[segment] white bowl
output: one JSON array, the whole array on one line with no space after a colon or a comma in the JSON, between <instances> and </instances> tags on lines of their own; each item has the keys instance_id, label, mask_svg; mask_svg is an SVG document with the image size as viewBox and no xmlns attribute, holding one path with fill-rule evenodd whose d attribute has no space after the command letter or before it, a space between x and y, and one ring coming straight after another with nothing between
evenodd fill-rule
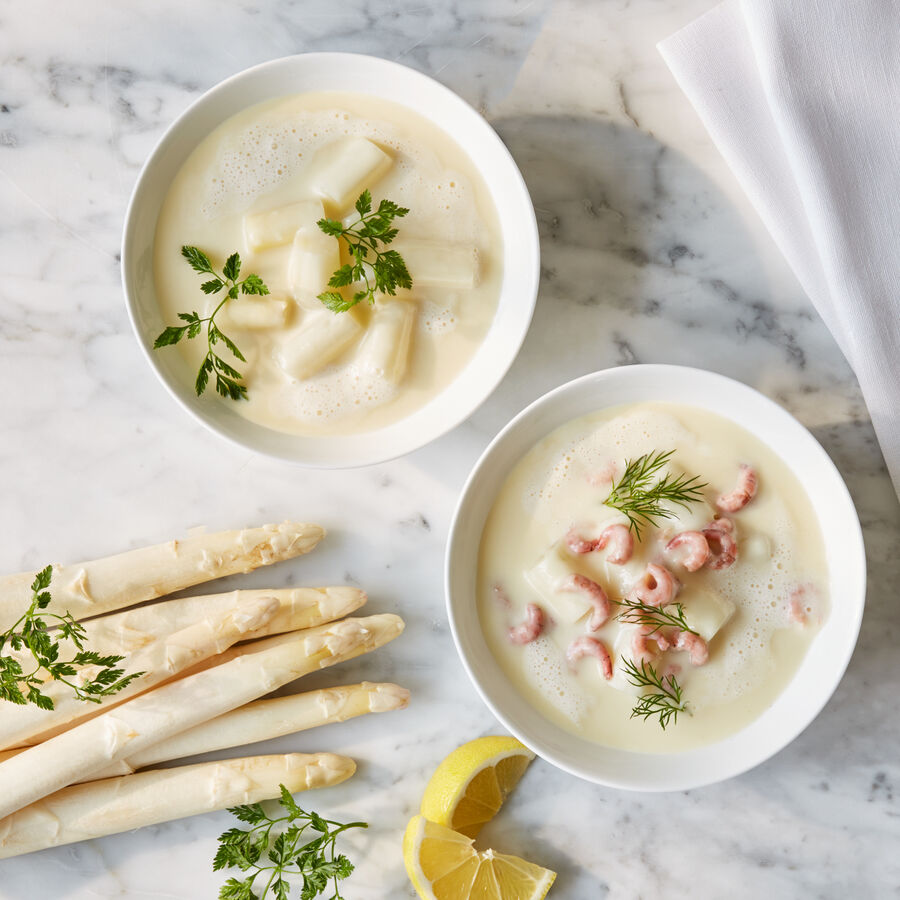
<instances>
[{"instance_id":1,"label":"white bowl","mask_svg":"<svg viewBox=\"0 0 900 900\"><path fill-rule=\"evenodd\" d=\"M130 318L148 362L175 399L198 420L218 434L249 449L278 458L312 466L334 468L371 464L403 455L439 437L465 419L490 395L515 359L531 321L539 280L539 242L533 206L518 168L496 133L472 107L443 85L407 67L381 59L356 54L318 53L282 58L248 69L222 82L200 97L172 124L149 157L139 177L127 211L122 250L123 284ZM358 437L299 437L276 432L245 419L210 392L198 398L193 391L193 378L180 354L154 352L151 344L164 325L155 294L152 263L155 230L160 209L172 179L199 142L226 119L248 107L281 96L320 90L365 93L400 104L423 116L452 136L478 169L496 206L503 240L503 277L497 313L481 347L453 382L427 404L399 422Z\"/></svg>"},{"instance_id":2,"label":"white bowl","mask_svg":"<svg viewBox=\"0 0 900 900\"><path fill-rule=\"evenodd\" d=\"M451 527L446 560L446 589L450 623L458 651L479 693L500 721L535 753L560 768L589 781L618 788L645 791L683 790L709 784L740 774L766 760L793 740L817 715L838 685L853 652L863 613L866 576L865 554L859 522L850 495L832 461L811 434L781 407L745 385L708 371L667 365L638 365L596 372L568 383L538 399L509 423L484 452L465 485ZM821 526L827 559L840 562L831 567L829 582L832 609L792 681L767 711L740 732L712 745L674 754L646 754L610 749L578 737L552 723L526 701L504 674L483 637L475 600L478 551L484 524L498 490L513 467L538 440L572 419L610 406L651 401L693 405L733 420L771 447L795 474L807 492Z\"/></svg>"}]
</instances>

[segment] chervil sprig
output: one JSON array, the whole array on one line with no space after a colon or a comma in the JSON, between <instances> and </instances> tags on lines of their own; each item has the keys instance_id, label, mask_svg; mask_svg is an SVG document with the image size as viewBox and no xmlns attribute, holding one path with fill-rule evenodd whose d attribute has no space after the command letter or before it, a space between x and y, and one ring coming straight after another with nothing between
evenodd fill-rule
<instances>
[{"instance_id":1,"label":"chervil sprig","mask_svg":"<svg viewBox=\"0 0 900 900\"><path fill-rule=\"evenodd\" d=\"M635 686L651 688L653 692L645 694L638 698L632 710L631 718L639 717L646 720L654 716L658 717L660 725L664 731L669 723L676 724L679 713L687 712L687 707L683 700L681 688L674 675L661 676L652 665L641 659L639 667L633 660L623 659L623 668L631 684Z\"/></svg>"},{"instance_id":2,"label":"chervil sprig","mask_svg":"<svg viewBox=\"0 0 900 900\"><path fill-rule=\"evenodd\" d=\"M85 648L86 630L67 612L62 615L45 612L52 598L48 590L52 577L52 566L46 566L35 578L31 585L32 597L28 608L11 627L0 635L0 698L19 705L31 703L45 710L54 710L53 700L42 691L49 679L68 685L79 700L100 704L102 698L122 690L143 673L139 672L126 675L118 665L125 657L114 655L103 655ZM60 659L61 648L57 639L69 639L78 651L68 659ZM99 667L93 677L73 680L86 667ZM33 666L22 664L25 650L33 661ZM9 654L9 650L18 652L15 656ZM55 633L48 630L51 626L56 628Z\"/></svg>"},{"instance_id":3,"label":"chervil sprig","mask_svg":"<svg viewBox=\"0 0 900 900\"><path fill-rule=\"evenodd\" d=\"M644 455L634 460L628 460L622 477L614 484L604 504L621 512L629 519L629 527L640 541L640 529L645 526L655 526L660 519L674 518L677 513L663 505L669 503L687 509L690 503L702 500L701 489L707 486L695 476L665 474L661 479L657 476L673 455L674 450Z\"/></svg>"},{"instance_id":4,"label":"chervil sprig","mask_svg":"<svg viewBox=\"0 0 900 900\"><path fill-rule=\"evenodd\" d=\"M354 866L345 855L336 853L335 842L340 833L352 828L368 828L365 822L340 823L325 819L314 812L307 813L298 806L287 788L281 784L280 804L286 814L274 818L269 816L260 803L235 807L228 810L241 821L251 825L248 829L232 828L221 835L213 864L214 871L235 866L248 875L243 878L229 878L219 893L220 900L287 900L292 886L286 879L299 877L300 900L313 900L333 885L334 892L330 900L343 900L338 882L352 874ZM280 824L287 825L286 829L273 836L273 829ZM266 864L259 864L265 854Z\"/></svg>"},{"instance_id":5,"label":"chervil sprig","mask_svg":"<svg viewBox=\"0 0 900 900\"><path fill-rule=\"evenodd\" d=\"M329 310L336 313L345 312L364 300L374 304L376 292L394 296L398 288L412 288L412 280L403 257L395 250L380 249L379 244L386 246L392 242L399 232L393 225L395 219L405 217L410 211L387 199L382 199L373 213L371 193L365 189L356 202L357 220L345 227L341 221L323 218L316 223L325 234L346 241L351 260L335 271L327 283L330 288L339 288L362 282L364 288L357 291L348 299L337 290L325 291L317 296Z\"/></svg>"},{"instance_id":6,"label":"chervil sprig","mask_svg":"<svg viewBox=\"0 0 900 900\"><path fill-rule=\"evenodd\" d=\"M679 601L664 608L650 605L635 599L626 598L614 602L625 609L617 615L619 620L626 623L651 627L650 635L664 627L674 627L681 631L698 634L695 630L691 629L686 620L683 606Z\"/></svg>"},{"instance_id":7,"label":"chervil sprig","mask_svg":"<svg viewBox=\"0 0 900 900\"><path fill-rule=\"evenodd\" d=\"M241 258L237 252L228 257L220 275L215 271L208 256L198 248L184 245L181 249L182 255L197 273L214 276L200 285L204 294L213 295L225 289L226 294L209 316L201 317L196 311L178 314L178 318L187 324L180 326L168 326L155 340L154 349L176 344L185 337L190 340L200 336L205 323L208 348L195 380L195 390L198 396L203 394L208 384L210 375L215 374L215 387L219 394L234 400L247 399L247 390L242 374L219 355L214 348L220 342L226 346L233 356L242 362L247 361L233 341L222 332L215 322L216 316L228 300L236 299L240 293L247 295L265 295L269 293L269 289L258 275L250 274L240 281Z\"/></svg>"}]
</instances>

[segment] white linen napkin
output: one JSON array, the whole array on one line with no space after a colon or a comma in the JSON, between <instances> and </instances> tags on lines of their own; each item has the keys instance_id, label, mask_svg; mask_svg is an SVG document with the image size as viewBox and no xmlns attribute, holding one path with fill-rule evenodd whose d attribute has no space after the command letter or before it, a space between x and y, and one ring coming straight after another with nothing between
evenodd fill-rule
<instances>
[{"instance_id":1,"label":"white linen napkin","mask_svg":"<svg viewBox=\"0 0 900 900\"><path fill-rule=\"evenodd\" d=\"M900 105L900 4L895 0L728 0L660 44L660 52L835 338L859 379L894 485L900 497Z\"/></svg>"}]
</instances>

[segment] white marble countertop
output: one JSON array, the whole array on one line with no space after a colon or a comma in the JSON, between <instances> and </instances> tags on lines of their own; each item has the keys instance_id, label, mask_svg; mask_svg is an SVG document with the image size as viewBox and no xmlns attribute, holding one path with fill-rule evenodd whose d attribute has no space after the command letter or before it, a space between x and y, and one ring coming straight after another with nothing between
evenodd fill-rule
<instances>
[{"instance_id":1,"label":"white marble countertop","mask_svg":"<svg viewBox=\"0 0 900 900\"><path fill-rule=\"evenodd\" d=\"M167 538L195 524L225 527L297 517L326 523L332 535L315 554L242 580L259 586L346 580L366 586L372 610L402 612L409 630L396 644L321 678L322 683L396 679L415 693L410 708L271 743L281 749L332 749L356 757L361 769L352 782L315 797L315 808L372 822L371 830L347 840L360 866L345 888L352 900L412 897L400 856L399 837L435 764L458 743L500 729L462 673L448 630L442 593L442 553L452 508L467 471L493 434L529 400L572 377L601 367L647 361L700 365L743 380L785 405L818 436L848 481L866 531L871 586L861 639L844 681L820 717L790 747L753 772L717 786L675 795L634 795L586 785L538 760L486 836L498 849L523 855L559 871L553 898L887 897L900 895L900 726L897 719L897 505L854 378L656 53L654 43L712 5L713 0L314 0L255 3L30 0L0 4L0 377L1 571L89 557ZM121 298L118 249L125 206L140 165L165 127L204 89L246 66L281 55L322 49L367 52L400 61L435 76L485 112L520 163L537 208L543 248L543 283L533 327L512 373L477 414L442 440L400 461L359 471L314 473L253 456L208 434L173 404L138 353ZM213 897L224 879L210 870L215 838L230 821L222 812L0 863L2 900Z\"/></svg>"}]
</instances>

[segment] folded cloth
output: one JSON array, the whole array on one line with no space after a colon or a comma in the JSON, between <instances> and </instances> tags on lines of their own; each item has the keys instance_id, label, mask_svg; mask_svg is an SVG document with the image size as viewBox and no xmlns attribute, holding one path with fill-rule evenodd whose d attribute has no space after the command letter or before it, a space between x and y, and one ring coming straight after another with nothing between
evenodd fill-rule
<instances>
[{"instance_id":1,"label":"folded cloth","mask_svg":"<svg viewBox=\"0 0 900 900\"><path fill-rule=\"evenodd\" d=\"M728 0L660 44L660 52L775 240L858 377L894 485L900 497L900 123L900 4L895 0Z\"/></svg>"}]
</instances>

